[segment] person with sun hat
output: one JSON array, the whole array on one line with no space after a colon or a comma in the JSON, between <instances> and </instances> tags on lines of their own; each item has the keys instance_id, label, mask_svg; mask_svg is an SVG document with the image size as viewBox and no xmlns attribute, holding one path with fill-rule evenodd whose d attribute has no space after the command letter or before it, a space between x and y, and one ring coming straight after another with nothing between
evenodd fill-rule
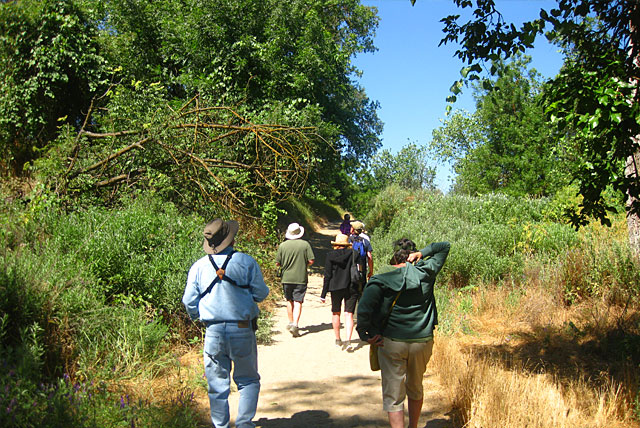
<instances>
[{"instance_id":1,"label":"person with sun hat","mask_svg":"<svg viewBox=\"0 0 640 428\"><path fill-rule=\"evenodd\" d=\"M203 247L206 255L195 262L190 268L182 301L191 320L200 320L206 327L203 351L205 375L207 380L211 419L215 428L229 428L230 418L228 399L230 391L230 380L232 376L239 392L239 401L235 426L239 428L253 428L260 388L260 378L257 365L257 346L255 333L259 311L257 304L267 297L269 289L265 283L260 267L254 258L247 254L235 251L233 247L239 224L234 220L226 221L218 218L205 225Z\"/></svg>"},{"instance_id":2,"label":"person with sun hat","mask_svg":"<svg viewBox=\"0 0 640 428\"><path fill-rule=\"evenodd\" d=\"M295 337L300 336L299 329L299 322L300 318L308 281L308 267L312 265L315 257L310 244L306 241L301 239L304 234L304 227L296 223L291 223L288 227L285 235L286 240L279 245L276 256L276 266L281 267L281 281L287 305L288 324L286 329Z\"/></svg>"}]
</instances>

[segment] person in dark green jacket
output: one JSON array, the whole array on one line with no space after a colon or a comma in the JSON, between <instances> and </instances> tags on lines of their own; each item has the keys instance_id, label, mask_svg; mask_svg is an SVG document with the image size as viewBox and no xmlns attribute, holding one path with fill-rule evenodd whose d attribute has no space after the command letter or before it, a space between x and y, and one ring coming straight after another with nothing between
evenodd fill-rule
<instances>
[{"instance_id":1,"label":"person in dark green jacket","mask_svg":"<svg viewBox=\"0 0 640 428\"><path fill-rule=\"evenodd\" d=\"M378 346L378 355L381 367L383 408L388 414L390 426L394 428L404 428L404 398L408 397L409 428L417 428L423 401L422 379L431 355L433 343L433 331L438 322L437 310L434 295L434 286L436 277L444 265L450 249L449 242L435 242L418 252L412 240L402 239L395 243L395 251L390 262L396 269L386 273L374 275L366 285L357 310L357 332L362 340Z\"/></svg>"}]
</instances>

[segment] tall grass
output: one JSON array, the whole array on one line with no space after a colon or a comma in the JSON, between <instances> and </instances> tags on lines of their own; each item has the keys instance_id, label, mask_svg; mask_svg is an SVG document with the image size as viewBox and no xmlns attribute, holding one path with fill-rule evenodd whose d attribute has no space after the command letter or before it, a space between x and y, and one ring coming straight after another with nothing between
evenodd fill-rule
<instances>
[{"instance_id":1,"label":"tall grass","mask_svg":"<svg viewBox=\"0 0 640 428\"><path fill-rule=\"evenodd\" d=\"M628 414L619 386L611 384L595 389L585 381L576 380L564 385L557 381L552 374L541 372L532 372L516 365L507 369L501 363L469 353L461 352L459 344L450 339L440 339L434 349L432 363L449 392L449 399L458 413L458 424L470 427L548 428L605 427L628 426L632 415Z\"/></svg>"},{"instance_id":2,"label":"tall grass","mask_svg":"<svg viewBox=\"0 0 640 428\"><path fill-rule=\"evenodd\" d=\"M439 311L441 318L431 363L442 381L460 425L468 426L553 427L585 426L592 427L618 426L631 427L640 415L635 408L638 398L640 376L638 372L640 328L637 308L631 316L599 300L568 306L560 299L554 299L547 289L534 287L523 289L490 286L462 293L457 290L440 290ZM620 337L622 324L626 333Z\"/></svg>"}]
</instances>

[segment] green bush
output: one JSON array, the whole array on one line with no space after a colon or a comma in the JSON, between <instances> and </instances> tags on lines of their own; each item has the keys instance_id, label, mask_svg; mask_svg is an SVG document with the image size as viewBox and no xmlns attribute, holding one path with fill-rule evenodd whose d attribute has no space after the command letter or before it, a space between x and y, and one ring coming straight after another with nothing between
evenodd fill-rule
<instances>
[{"instance_id":1,"label":"green bush","mask_svg":"<svg viewBox=\"0 0 640 428\"><path fill-rule=\"evenodd\" d=\"M511 281L517 284L527 282L524 276L527 266L542 265L557 273L557 284L569 303L586 296L603 296L622 304L640 293L640 270L629 249L624 222L621 215L612 228L606 228L595 223L577 231L565 223L557 221L557 208L550 200L511 197L497 194L474 197L455 195L445 196L427 193L410 194L391 187L380 195L375 205L380 211L370 213L369 218L379 218L378 227L373 231L374 249L374 264L378 270L386 265L391 255L393 241L403 237L411 238L421 248L431 242L446 240L452 243L450 254L439 280L458 288L489 282Z\"/></svg>"},{"instance_id":2,"label":"green bush","mask_svg":"<svg viewBox=\"0 0 640 428\"><path fill-rule=\"evenodd\" d=\"M566 301L572 303L586 297L604 297L615 303L623 305L632 299L636 300L640 293L640 272L638 264L629 248L627 242L603 241L587 233L579 246L567 252L566 256L558 261L559 279Z\"/></svg>"},{"instance_id":3,"label":"green bush","mask_svg":"<svg viewBox=\"0 0 640 428\"><path fill-rule=\"evenodd\" d=\"M118 210L94 208L45 219L51 236L42 248L44 258L62 260L55 270L60 271L60 264L73 265L90 274L94 282L86 285L107 302L117 301L122 296L133 296L169 312L181 310L180 298L182 294L187 270L192 262L202 255L199 240L203 221L196 217L181 215L172 204L162 203L158 199L146 196L131 201L127 208Z\"/></svg>"},{"instance_id":4,"label":"green bush","mask_svg":"<svg viewBox=\"0 0 640 428\"><path fill-rule=\"evenodd\" d=\"M46 325L50 310L48 296L42 285L37 283L38 271L37 267L27 263L23 263L9 254L5 254L2 266L0 270L0 316L2 320L2 328L0 338L0 346L8 348L20 346L22 342L20 331L33 325L41 326Z\"/></svg>"},{"instance_id":5,"label":"green bush","mask_svg":"<svg viewBox=\"0 0 640 428\"><path fill-rule=\"evenodd\" d=\"M545 220L544 211L547 201L512 197L501 195L486 195L482 197L455 196L444 196L436 194L416 194L411 202L405 193L398 201L398 193L383 193L380 197L391 196L375 204L387 213L380 218L387 218L388 226L374 229L373 238L376 244L374 265L386 264L391 255L392 241L404 237L412 239L421 248L431 242L445 240L452 243L452 249L442 274L442 280L447 281L457 287L462 287L479 282L499 281L508 278L519 280L522 276L527 258L532 257L554 258L577 242L577 233L568 226ZM372 213L370 217L375 217L379 213Z\"/></svg>"},{"instance_id":6,"label":"green bush","mask_svg":"<svg viewBox=\"0 0 640 428\"><path fill-rule=\"evenodd\" d=\"M205 221L196 215L182 213L172 204L163 202L153 195L142 195L119 208L89 207L66 213L43 195L26 204L0 202L0 230L2 266L0 273L0 388L0 404L5 411L0 416L0 426L128 426L171 427L196 426L196 416L189 393L181 390L171 403L130 402L111 393L115 388L103 389L88 386L91 380L151 377L170 365L169 345L177 333L168 327L167 322L180 323L175 314L185 315L181 301L187 271L193 262L202 256L202 231ZM243 226L237 238L237 248L251 254L261 263L271 263L274 245L270 245L270 237L257 227L247 231ZM269 340L271 321L266 311L260 321L259 339L264 342ZM66 372L73 373L74 378L86 380L86 384L70 385L61 375Z\"/></svg>"}]
</instances>

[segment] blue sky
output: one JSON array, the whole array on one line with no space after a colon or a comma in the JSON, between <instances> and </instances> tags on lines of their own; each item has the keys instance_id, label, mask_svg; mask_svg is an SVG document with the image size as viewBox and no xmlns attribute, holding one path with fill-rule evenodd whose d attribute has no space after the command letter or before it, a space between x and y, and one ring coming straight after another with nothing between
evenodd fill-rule
<instances>
[{"instance_id":1,"label":"blue sky","mask_svg":"<svg viewBox=\"0 0 640 428\"><path fill-rule=\"evenodd\" d=\"M382 137L383 147L394 153L410 142L424 145L431 141L432 130L440 126L446 114L446 100L451 84L460 77L459 72L463 65L454 55L457 45L438 45L443 36L441 19L447 15L462 13L450 0L418 0L413 8L409 0L362 0L364 5L377 7L380 21L374 42L379 51L359 55L353 63L364 73L359 80L370 99L379 101L381 107L377 112L384 125ZM537 18L541 8L548 10L558 3L554 0L496 0L497 7L507 21L518 24L524 21ZM562 63L562 58L555 47L548 44L544 38L536 39L536 49L526 53L532 57L532 66L545 77L551 77L556 74ZM442 191L447 191L450 184L451 169L446 165L438 165L434 163L437 169L436 184ZM470 88L465 88L464 94L459 97L454 107L471 111L475 110Z\"/></svg>"}]
</instances>

